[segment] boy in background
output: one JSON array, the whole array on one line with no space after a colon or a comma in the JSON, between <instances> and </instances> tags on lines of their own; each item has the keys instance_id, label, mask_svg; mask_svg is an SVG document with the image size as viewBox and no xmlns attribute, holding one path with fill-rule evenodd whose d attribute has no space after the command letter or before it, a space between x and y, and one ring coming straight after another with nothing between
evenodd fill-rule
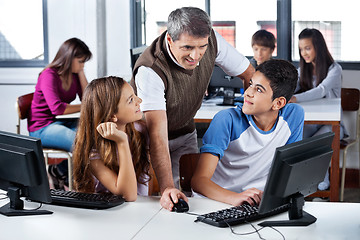
<instances>
[{"instance_id":1,"label":"boy in background","mask_svg":"<svg viewBox=\"0 0 360 240\"><path fill-rule=\"evenodd\" d=\"M255 68L262 63L272 58L272 55L274 51L276 42L274 35L272 33L262 29L263 30L257 30L252 37L251 44L254 56L250 61L250 62L253 66Z\"/></svg>"},{"instance_id":2,"label":"boy in background","mask_svg":"<svg viewBox=\"0 0 360 240\"><path fill-rule=\"evenodd\" d=\"M304 112L301 106L294 104L286 104L292 96L296 86L298 75L296 68L290 63L284 60L271 59L259 65L250 82L249 88L244 93L244 103L234 108L223 110L216 114L203 138L203 145L200 150L201 154L197 167L191 182L193 191L209 198L236 206L246 202L252 205L260 203L267 178L276 148L288 144L301 140L303 134Z\"/></svg>"}]
</instances>

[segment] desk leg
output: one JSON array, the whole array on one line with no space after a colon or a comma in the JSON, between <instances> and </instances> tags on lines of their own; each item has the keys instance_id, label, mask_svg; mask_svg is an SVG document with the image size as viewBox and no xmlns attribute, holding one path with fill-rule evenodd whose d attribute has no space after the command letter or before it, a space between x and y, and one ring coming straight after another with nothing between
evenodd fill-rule
<instances>
[{"instance_id":1,"label":"desk leg","mask_svg":"<svg viewBox=\"0 0 360 240\"><path fill-rule=\"evenodd\" d=\"M330 186L330 201L332 202L339 201L339 164L340 144L340 123L332 125L332 130L335 134L332 145L333 153L331 162L330 181L331 185Z\"/></svg>"}]
</instances>

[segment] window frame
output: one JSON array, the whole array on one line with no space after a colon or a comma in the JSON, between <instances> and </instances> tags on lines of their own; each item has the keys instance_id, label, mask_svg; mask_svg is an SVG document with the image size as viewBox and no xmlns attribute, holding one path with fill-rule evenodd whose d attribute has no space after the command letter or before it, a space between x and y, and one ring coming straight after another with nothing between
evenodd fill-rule
<instances>
[{"instance_id":1,"label":"window frame","mask_svg":"<svg viewBox=\"0 0 360 240\"><path fill-rule=\"evenodd\" d=\"M291 14L292 10L291 6L292 0L277 0L277 18L276 22L277 32L277 54L276 58L286 59L287 60L294 63L298 67L299 61L292 60L291 45L292 22L292 18ZM344 70L360 70L360 61L336 61L341 65ZM141 28L143 23L141 18L136 18L134 15L131 20L132 22L132 27L135 29ZM206 11L210 16L211 0L205 0L205 5ZM137 0L131 0L131 10L137 7L140 12L139 5L136 5ZM133 47L136 47L141 45L140 41L136 42L132 41ZM138 35L136 36L131 36L132 39L140 39L143 37ZM133 30L132 33L133 34L139 33L140 31ZM144 6L146 1L144 0Z\"/></svg>"},{"instance_id":2,"label":"window frame","mask_svg":"<svg viewBox=\"0 0 360 240\"><path fill-rule=\"evenodd\" d=\"M49 58L48 37L48 27L47 6L47 0L42 0L42 4L43 22L43 32L44 52L44 59L42 60L0 60L0 68L20 68L27 67L25 68L32 67L42 67L46 66L49 62Z\"/></svg>"}]
</instances>

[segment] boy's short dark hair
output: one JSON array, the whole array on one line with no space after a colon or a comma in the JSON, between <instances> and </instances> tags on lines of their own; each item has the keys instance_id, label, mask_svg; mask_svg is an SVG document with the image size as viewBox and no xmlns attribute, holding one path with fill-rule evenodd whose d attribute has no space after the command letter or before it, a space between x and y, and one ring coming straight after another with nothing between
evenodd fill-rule
<instances>
[{"instance_id":1,"label":"boy's short dark hair","mask_svg":"<svg viewBox=\"0 0 360 240\"><path fill-rule=\"evenodd\" d=\"M257 45L261 46L268 47L273 50L275 49L275 45L276 41L274 35L270 32L267 31L263 29L261 30L259 30L253 34L251 44L252 46L256 44Z\"/></svg>"},{"instance_id":2,"label":"boy's short dark hair","mask_svg":"<svg viewBox=\"0 0 360 240\"><path fill-rule=\"evenodd\" d=\"M270 86L273 92L273 100L281 96L285 97L287 102L290 100L294 93L297 84L298 78L298 72L294 65L289 62L285 60L275 59L271 59L264 62L257 67L255 71L260 71L270 82Z\"/></svg>"}]
</instances>

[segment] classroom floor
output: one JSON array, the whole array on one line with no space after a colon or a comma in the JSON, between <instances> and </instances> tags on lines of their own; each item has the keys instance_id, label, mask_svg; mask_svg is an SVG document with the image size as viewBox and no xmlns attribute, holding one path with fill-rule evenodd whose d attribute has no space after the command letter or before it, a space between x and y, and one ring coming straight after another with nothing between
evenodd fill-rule
<instances>
[{"instance_id":1,"label":"classroom floor","mask_svg":"<svg viewBox=\"0 0 360 240\"><path fill-rule=\"evenodd\" d=\"M344 202L351 202L360 203L360 188L345 188L344 193Z\"/></svg>"}]
</instances>

